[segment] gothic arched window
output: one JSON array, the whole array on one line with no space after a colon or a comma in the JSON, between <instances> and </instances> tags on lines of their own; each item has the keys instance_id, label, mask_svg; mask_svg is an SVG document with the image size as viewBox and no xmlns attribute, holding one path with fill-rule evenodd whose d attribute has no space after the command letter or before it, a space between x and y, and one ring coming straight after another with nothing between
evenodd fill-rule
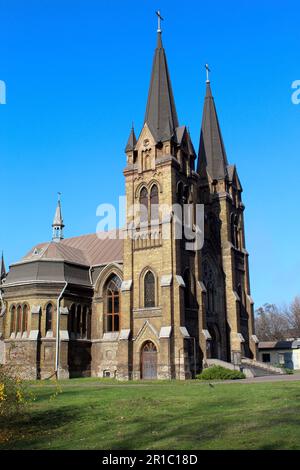
<instances>
[{"instance_id":1,"label":"gothic arched window","mask_svg":"<svg viewBox=\"0 0 300 470\"><path fill-rule=\"evenodd\" d=\"M151 221L153 222L158 222L159 220L159 200L158 187L155 185L153 185L151 189L150 196L150 201Z\"/></svg>"},{"instance_id":2,"label":"gothic arched window","mask_svg":"<svg viewBox=\"0 0 300 470\"><path fill-rule=\"evenodd\" d=\"M185 308L190 308L191 304L191 286L189 270L187 268L186 270L183 277L185 285L184 296L185 304Z\"/></svg>"},{"instance_id":3,"label":"gothic arched window","mask_svg":"<svg viewBox=\"0 0 300 470\"><path fill-rule=\"evenodd\" d=\"M233 246L239 249L240 248L239 231L239 224L240 226L239 216L236 214L232 214L231 217L231 239Z\"/></svg>"},{"instance_id":4,"label":"gothic arched window","mask_svg":"<svg viewBox=\"0 0 300 470\"><path fill-rule=\"evenodd\" d=\"M76 307L73 303L70 309L69 316L69 333L75 333L76 317Z\"/></svg>"},{"instance_id":5,"label":"gothic arched window","mask_svg":"<svg viewBox=\"0 0 300 470\"><path fill-rule=\"evenodd\" d=\"M140 193L140 200L139 198L140 206L140 222L144 224L147 223L148 223L148 192L146 188L144 187L143 187Z\"/></svg>"},{"instance_id":6,"label":"gothic arched window","mask_svg":"<svg viewBox=\"0 0 300 470\"><path fill-rule=\"evenodd\" d=\"M145 274L144 281L144 307L146 308L150 308L155 307L155 279L154 274L150 271L149 271Z\"/></svg>"},{"instance_id":7,"label":"gothic arched window","mask_svg":"<svg viewBox=\"0 0 300 470\"><path fill-rule=\"evenodd\" d=\"M87 318L88 308L86 305L83 309L82 318L82 337L85 338L86 338L87 334Z\"/></svg>"},{"instance_id":8,"label":"gothic arched window","mask_svg":"<svg viewBox=\"0 0 300 470\"><path fill-rule=\"evenodd\" d=\"M26 303L23 307L23 317L22 330L23 334L25 332L27 332L28 322L28 311L29 309L27 304Z\"/></svg>"},{"instance_id":9,"label":"gothic arched window","mask_svg":"<svg viewBox=\"0 0 300 470\"><path fill-rule=\"evenodd\" d=\"M16 329L16 308L14 304L11 308L11 333L14 333Z\"/></svg>"},{"instance_id":10,"label":"gothic arched window","mask_svg":"<svg viewBox=\"0 0 300 470\"><path fill-rule=\"evenodd\" d=\"M120 295L121 281L119 277L115 275L113 275L108 282L106 290L106 312L105 317L106 315L105 328L106 332L118 332L120 329Z\"/></svg>"},{"instance_id":11,"label":"gothic arched window","mask_svg":"<svg viewBox=\"0 0 300 470\"><path fill-rule=\"evenodd\" d=\"M177 200L179 204L183 204L183 200L184 186L182 182L179 182L178 186L177 187Z\"/></svg>"},{"instance_id":12,"label":"gothic arched window","mask_svg":"<svg viewBox=\"0 0 300 470\"><path fill-rule=\"evenodd\" d=\"M76 332L79 336L81 333L81 316L82 312L81 305L78 305L77 308L76 331Z\"/></svg>"},{"instance_id":13,"label":"gothic arched window","mask_svg":"<svg viewBox=\"0 0 300 470\"><path fill-rule=\"evenodd\" d=\"M48 331L52 331L53 325L53 306L50 302L46 307L46 334Z\"/></svg>"},{"instance_id":14,"label":"gothic arched window","mask_svg":"<svg viewBox=\"0 0 300 470\"><path fill-rule=\"evenodd\" d=\"M17 332L22 332L22 308L20 304L17 308Z\"/></svg>"}]
</instances>

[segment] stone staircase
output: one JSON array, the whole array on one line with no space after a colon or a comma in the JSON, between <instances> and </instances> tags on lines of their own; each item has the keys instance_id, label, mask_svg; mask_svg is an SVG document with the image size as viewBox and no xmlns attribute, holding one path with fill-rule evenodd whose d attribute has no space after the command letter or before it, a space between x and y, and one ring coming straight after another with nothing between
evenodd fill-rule
<instances>
[{"instance_id":1,"label":"stone staircase","mask_svg":"<svg viewBox=\"0 0 300 470\"><path fill-rule=\"evenodd\" d=\"M282 369L278 367L272 366L268 364L251 359L245 358L243 358L241 362L241 370L245 373L246 377L255 377L273 375L284 375L285 371Z\"/></svg>"},{"instance_id":2,"label":"stone staircase","mask_svg":"<svg viewBox=\"0 0 300 470\"><path fill-rule=\"evenodd\" d=\"M265 363L246 358L243 358L240 365L234 365L233 363L229 363L218 359L207 359L205 362L205 367L220 366L232 370L238 370L243 372L247 378L259 377L263 376L276 375L281 375L285 373L283 369L276 367L270 365Z\"/></svg>"}]
</instances>

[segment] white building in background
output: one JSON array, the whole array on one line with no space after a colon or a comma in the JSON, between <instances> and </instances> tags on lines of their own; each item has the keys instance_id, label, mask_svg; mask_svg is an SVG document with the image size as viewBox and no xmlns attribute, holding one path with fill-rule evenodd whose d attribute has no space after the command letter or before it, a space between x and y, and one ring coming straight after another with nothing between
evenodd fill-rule
<instances>
[{"instance_id":1,"label":"white building in background","mask_svg":"<svg viewBox=\"0 0 300 470\"><path fill-rule=\"evenodd\" d=\"M258 347L259 351L259 361L275 366L278 365L291 369L296 370L300 370L300 340L299 338L296 340L290 340L269 342L260 342Z\"/></svg>"}]
</instances>

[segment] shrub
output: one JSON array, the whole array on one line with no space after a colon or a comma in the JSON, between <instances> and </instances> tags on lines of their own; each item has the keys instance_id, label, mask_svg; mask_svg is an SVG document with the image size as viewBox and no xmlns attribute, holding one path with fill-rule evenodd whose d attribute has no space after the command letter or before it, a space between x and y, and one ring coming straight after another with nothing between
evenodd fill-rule
<instances>
[{"instance_id":1,"label":"shrub","mask_svg":"<svg viewBox=\"0 0 300 470\"><path fill-rule=\"evenodd\" d=\"M33 397L27 389L24 381L17 375L16 370L0 364L0 418L7 417L23 410L29 402Z\"/></svg>"},{"instance_id":2,"label":"shrub","mask_svg":"<svg viewBox=\"0 0 300 470\"><path fill-rule=\"evenodd\" d=\"M197 375L196 378L200 380L228 380L245 379L246 377L244 373L240 372L241 371L227 369L223 367L219 366L214 366L203 370L201 374Z\"/></svg>"},{"instance_id":3,"label":"shrub","mask_svg":"<svg viewBox=\"0 0 300 470\"><path fill-rule=\"evenodd\" d=\"M294 371L293 370L288 368L284 368L285 373L289 375L293 375L294 373Z\"/></svg>"}]
</instances>

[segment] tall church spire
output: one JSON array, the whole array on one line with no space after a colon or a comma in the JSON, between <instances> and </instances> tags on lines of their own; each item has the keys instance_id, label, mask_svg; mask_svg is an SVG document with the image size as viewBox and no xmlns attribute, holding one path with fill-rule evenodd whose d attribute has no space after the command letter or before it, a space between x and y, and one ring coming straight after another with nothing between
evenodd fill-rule
<instances>
[{"instance_id":1,"label":"tall church spire","mask_svg":"<svg viewBox=\"0 0 300 470\"><path fill-rule=\"evenodd\" d=\"M157 12L159 21L157 35L157 46L155 52L148 98L145 120L157 142L169 140L174 134L176 129L179 125L169 72L167 62L165 51L163 47L162 40L161 22L162 18L159 12Z\"/></svg>"},{"instance_id":2,"label":"tall church spire","mask_svg":"<svg viewBox=\"0 0 300 470\"><path fill-rule=\"evenodd\" d=\"M199 152L198 165L198 174L204 173L203 172L204 167L212 180L217 180L225 178L227 171L228 162L222 136L216 109L208 75L209 69L206 65L207 74L206 91L201 131Z\"/></svg>"},{"instance_id":3,"label":"tall church spire","mask_svg":"<svg viewBox=\"0 0 300 470\"><path fill-rule=\"evenodd\" d=\"M1 262L0 277L0 282L2 282L6 277L6 271L3 252L2 250Z\"/></svg>"},{"instance_id":4,"label":"tall church spire","mask_svg":"<svg viewBox=\"0 0 300 470\"><path fill-rule=\"evenodd\" d=\"M61 208L61 202L60 198L62 193L58 193L58 201L52 226L53 230L52 239L53 241L58 242L64 238L63 233L63 228L65 227L63 221L62 213Z\"/></svg>"}]
</instances>

